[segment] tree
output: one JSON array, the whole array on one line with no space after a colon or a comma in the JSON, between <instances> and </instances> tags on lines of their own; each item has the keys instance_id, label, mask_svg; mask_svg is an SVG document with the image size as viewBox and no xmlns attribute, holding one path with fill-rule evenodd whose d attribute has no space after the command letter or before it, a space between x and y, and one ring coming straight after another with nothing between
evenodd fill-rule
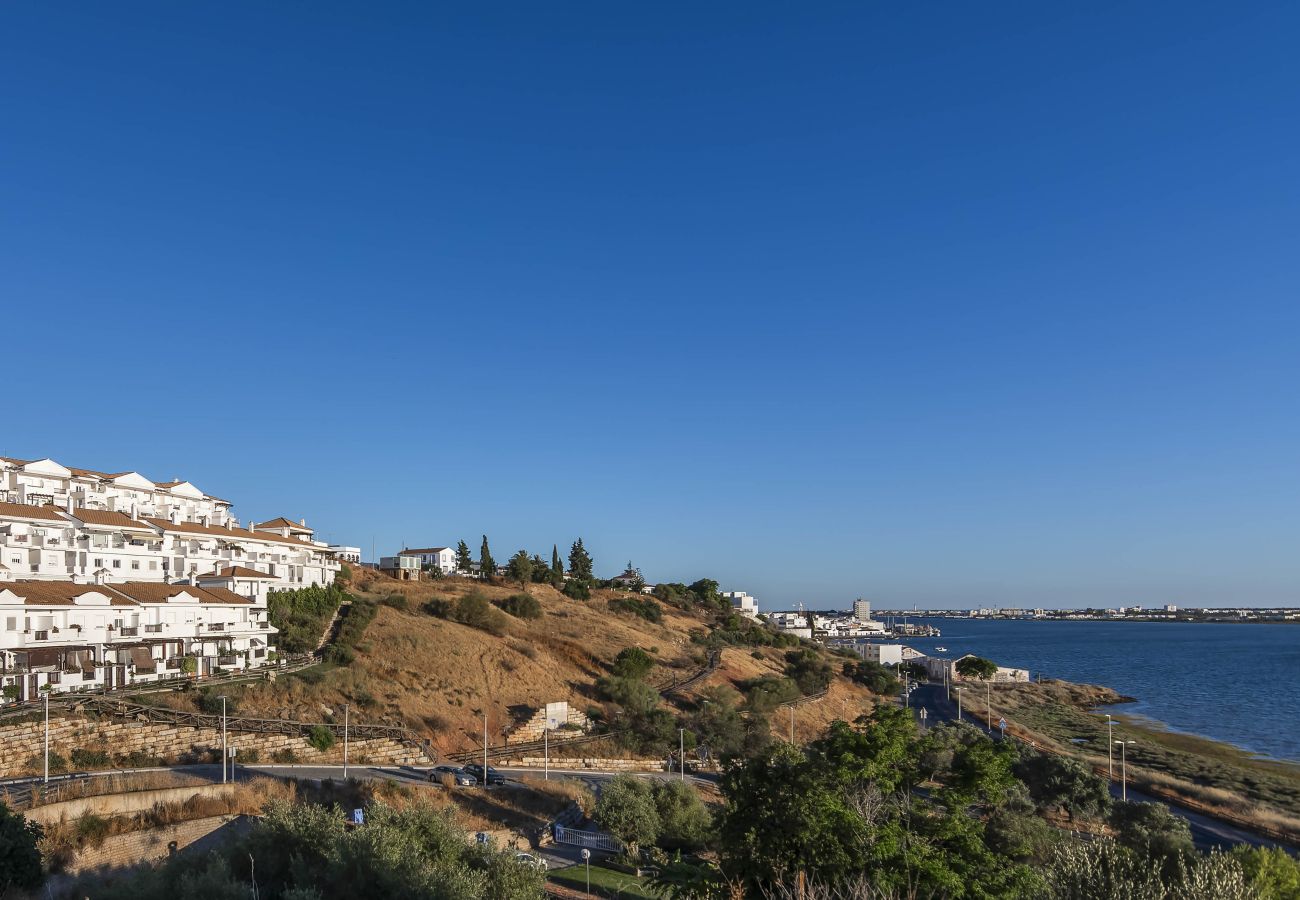
<instances>
[{"instance_id":1,"label":"tree","mask_svg":"<svg viewBox=\"0 0 1300 900\"><path fill-rule=\"evenodd\" d=\"M694 789L681 780L656 780L652 787L653 798L660 823L659 843L667 849L687 849L694 850L703 847L708 840L712 824L709 812Z\"/></svg>"},{"instance_id":2,"label":"tree","mask_svg":"<svg viewBox=\"0 0 1300 900\"><path fill-rule=\"evenodd\" d=\"M845 662L842 669L844 675L857 683L867 687L872 693L883 696L896 696L901 689L901 683L889 669L880 663L869 660L864 660L860 662Z\"/></svg>"},{"instance_id":3,"label":"tree","mask_svg":"<svg viewBox=\"0 0 1300 900\"><path fill-rule=\"evenodd\" d=\"M1014 766L1014 773L1027 787L1039 810L1046 812L1063 811L1071 821L1077 818L1101 818L1110 810L1111 800L1106 783L1095 775L1085 764L1073 758L1063 757L1026 750Z\"/></svg>"},{"instance_id":4,"label":"tree","mask_svg":"<svg viewBox=\"0 0 1300 900\"><path fill-rule=\"evenodd\" d=\"M830 664L822 658L818 651L808 648L789 651L785 654L786 665L786 674L793 679L805 695L815 694L827 689L833 677L833 670Z\"/></svg>"},{"instance_id":5,"label":"tree","mask_svg":"<svg viewBox=\"0 0 1300 900\"><path fill-rule=\"evenodd\" d=\"M483 534L480 552L480 576L485 579L489 579L495 576L496 572L496 565L489 548L489 544L487 536Z\"/></svg>"},{"instance_id":6,"label":"tree","mask_svg":"<svg viewBox=\"0 0 1300 900\"><path fill-rule=\"evenodd\" d=\"M976 678L983 681L993 678L997 671L997 664L990 660L975 656L967 656L957 661L955 668L957 673L964 677Z\"/></svg>"},{"instance_id":7,"label":"tree","mask_svg":"<svg viewBox=\"0 0 1300 900\"><path fill-rule=\"evenodd\" d=\"M558 551L558 546L553 544L553 548L551 564L551 575L553 584L558 587L564 581L564 569Z\"/></svg>"},{"instance_id":8,"label":"tree","mask_svg":"<svg viewBox=\"0 0 1300 900\"><path fill-rule=\"evenodd\" d=\"M533 568L533 562L526 550L521 549L510 559L507 568L508 577L519 582L522 588L526 588L532 578Z\"/></svg>"},{"instance_id":9,"label":"tree","mask_svg":"<svg viewBox=\"0 0 1300 900\"><path fill-rule=\"evenodd\" d=\"M466 542L462 540L458 542L456 553L456 570L463 573L468 573L472 571L473 563L469 548Z\"/></svg>"},{"instance_id":10,"label":"tree","mask_svg":"<svg viewBox=\"0 0 1300 900\"><path fill-rule=\"evenodd\" d=\"M1178 860L1192 853L1194 848L1188 823L1185 819L1176 816L1162 803L1121 802L1113 804L1109 821L1115 831L1117 843L1145 857L1161 862L1167 873L1172 871Z\"/></svg>"},{"instance_id":11,"label":"tree","mask_svg":"<svg viewBox=\"0 0 1300 900\"><path fill-rule=\"evenodd\" d=\"M655 659L639 647L633 646L624 649L617 654L611 668L612 674L620 678L640 679L650 672Z\"/></svg>"},{"instance_id":12,"label":"tree","mask_svg":"<svg viewBox=\"0 0 1300 900\"><path fill-rule=\"evenodd\" d=\"M551 572L549 567L543 558L539 554L535 554L531 559L532 565L532 581L535 583L544 583L551 581Z\"/></svg>"},{"instance_id":13,"label":"tree","mask_svg":"<svg viewBox=\"0 0 1300 900\"><path fill-rule=\"evenodd\" d=\"M594 577L594 563L590 555L586 550L581 537L579 537L572 546L568 557L570 577L589 583Z\"/></svg>"},{"instance_id":14,"label":"tree","mask_svg":"<svg viewBox=\"0 0 1300 900\"><path fill-rule=\"evenodd\" d=\"M41 855L37 845L44 834L41 826L12 811L0 802L0 896L7 896L11 887L20 891L34 890L42 883Z\"/></svg>"},{"instance_id":15,"label":"tree","mask_svg":"<svg viewBox=\"0 0 1300 900\"><path fill-rule=\"evenodd\" d=\"M653 843L659 835L661 825L651 786L647 781L624 774L617 776L604 786L595 809L595 819L602 828L621 840L627 845L628 855L635 856L638 845L645 843Z\"/></svg>"}]
</instances>

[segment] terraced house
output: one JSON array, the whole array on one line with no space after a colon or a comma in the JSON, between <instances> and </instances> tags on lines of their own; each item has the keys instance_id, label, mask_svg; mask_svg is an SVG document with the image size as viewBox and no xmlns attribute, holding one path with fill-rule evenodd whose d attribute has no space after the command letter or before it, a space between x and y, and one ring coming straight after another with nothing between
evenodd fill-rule
<instances>
[{"instance_id":1,"label":"terraced house","mask_svg":"<svg viewBox=\"0 0 1300 900\"><path fill-rule=\"evenodd\" d=\"M155 482L136 472L111 473L66 467L50 459L28 460L0 458L0 687L4 700L31 699L41 691L123 686L140 681L264 665L271 659L273 629L267 619L267 594L272 589L331 583L340 567L334 550L316 539L304 522L281 518L240 526L229 501L209 495L185 480Z\"/></svg>"}]
</instances>

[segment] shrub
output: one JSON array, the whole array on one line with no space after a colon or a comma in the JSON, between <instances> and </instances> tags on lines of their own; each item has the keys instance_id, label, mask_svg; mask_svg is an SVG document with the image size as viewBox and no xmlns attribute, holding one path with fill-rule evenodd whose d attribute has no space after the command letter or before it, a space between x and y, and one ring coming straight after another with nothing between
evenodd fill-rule
<instances>
[{"instance_id":1,"label":"shrub","mask_svg":"<svg viewBox=\"0 0 1300 900\"><path fill-rule=\"evenodd\" d=\"M877 662L869 660L863 660L859 662L848 662L843 665L843 674L855 682L866 687L873 693L884 696L896 694L901 690L901 683L889 669Z\"/></svg>"},{"instance_id":2,"label":"shrub","mask_svg":"<svg viewBox=\"0 0 1300 900\"><path fill-rule=\"evenodd\" d=\"M7 888L11 886L21 891L37 889L42 880L41 854L38 847L44 831L40 825L26 820L22 815L10 811L6 805L0 803L0 847L5 851L0 857L0 884Z\"/></svg>"},{"instance_id":3,"label":"shrub","mask_svg":"<svg viewBox=\"0 0 1300 900\"><path fill-rule=\"evenodd\" d=\"M642 618L653 623L662 622L662 607L652 599L628 598L616 598L608 602L608 608L612 611L618 613L628 613Z\"/></svg>"},{"instance_id":4,"label":"shrub","mask_svg":"<svg viewBox=\"0 0 1300 900\"><path fill-rule=\"evenodd\" d=\"M111 764L111 759L108 753L102 750L95 750L83 748L75 748L70 755L73 768L80 769L105 768Z\"/></svg>"},{"instance_id":5,"label":"shrub","mask_svg":"<svg viewBox=\"0 0 1300 900\"><path fill-rule=\"evenodd\" d=\"M624 649L618 653L611 667L612 674L617 678L632 679L640 679L649 673L654 664L654 659L647 653L639 647L632 646Z\"/></svg>"},{"instance_id":6,"label":"shrub","mask_svg":"<svg viewBox=\"0 0 1300 900\"><path fill-rule=\"evenodd\" d=\"M475 591L462 596L457 602L451 618L467 626L476 628L498 636L505 634L507 629L505 618L484 596Z\"/></svg>"},{"instance_id":7,"label":"shrub","mask_svg":"<svg viewBox=\"0 0 1300 900\"><path fill-rule=\"evenodd\" d=\"M589 600L591 596L590 587L588 583L581 579L572 578L565 584L563 593L572 599L581 600Z\"/></svg>"},{"instance_id":8,"label":"shrub","mask_svg":"<svg viewBox=\"0 0 1300 900\"><path fill-rule=\"evenodd\" d=\"M387 607L404 612L409 611L410 607L409 600L405 595L398 593L390 593L381 600L381 604Z\"/></svg>"},{"instance_id":9,"label":"shrub","mask_svg":"<svg viewBox=\"0 0 1300 900\"><path fill-rule=\"evenodd\" d=\"M272 761L278 763L295 763L299 760L296 753L292 748L286 747L276 751L272 755Z\"/></svg>"},{"instance_id":10,"label":"shrub","mask_svg":"<svg viewBox=\"0 0 1300 900\"><path fill-rule=\"evenodd\" d=\"M110 823L108 819L87 811L75 820L75 828L78 841L82 846L93 847L99 847L109 835Z\"/></svg>"},{"instance_id":11,"label":"shrub","mask_svg":"<svg viewBox=\"0 0 1300 900\"><path fill-rule=\"evenodd\" d=\"M596 806L595 819L600 826L629 845L629 851L634 852L639 843L653 843L658 837L661 826L651 786L647 781L623 774L617 776L603 786Z\"/></svg>"},{"instance_id":12,"label":"shrub","mask_svg":"<svg viewBox=\"0 0 1300 900\"><path fill-rule=\"evenodd\" d=\"M526 619L539 619L542 615L542 610L539 601L535 598L527 594L515 594L500 602L499 607L504 611L517 618Z\"/></svg>"},{"instance_id":13,"label":"shrub","mask_svg":"<svg viewBox=\"0 0 1300 900\"><path fill-rule=\"evenodd\" d=\"M217 690L210 687L206 687L199 691L195 699L196 704L203 713L211 715L220 715L223 710L223 703ZM236 699L227 695L225 703L225 710L228 715L233 715L237 707Z\"/></svg>"},{"instance_id":14,"label":"shrub","mask_svg":"<svg viewBox=\"0 0 1300 900\"><path fill-rule=\"evenodd\" d=\"M447 600L438 598L434 598L425 602L422 607L423 612L434 617L446 619L450 618L452 611L452 604Z\"/></svg>"},{"instance_id":15,"label":"shrub","mask_svg":"<svg viewBox=\"0 0 1300 900\"><path fill-rule=\"evenodd\" d=\"M806 648L790 651L785 654L787 676L794 680L803 694L814 694L827 689L833 677L833 671L829 663L815 650Z\"/></svg>"},{"instance_id":16,"label":"shrub","mask_svg":"<svg viewBox=\"0 0 1300 900\"><path fill-rule=\"evenodd\" d=\"M333 733L326 725L315 725L309 730L308 737L309 744L315 749L321 752L326 752L334 746L335 742L335 738Z\"/></svg>"},{"instance_id":17,"label":"shrub","mask_svg":"<svg viewBox=\"0 0 1300 900\"><path fill-rule=\"evenodd\" d=\"M303 653L315 650L322 632L347 595L340 585L334 584L326 587L314 586L289 590L271 590L268 595L268 616L272 624L280 630L278 640L280 648L289 653Z\"/></svg>"}]
</instances>

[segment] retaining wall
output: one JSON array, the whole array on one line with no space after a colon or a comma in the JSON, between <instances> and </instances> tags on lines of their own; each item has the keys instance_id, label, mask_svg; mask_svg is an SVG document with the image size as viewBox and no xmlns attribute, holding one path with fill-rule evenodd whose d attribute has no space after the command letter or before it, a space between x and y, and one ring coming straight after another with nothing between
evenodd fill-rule
<instances>
[{"instance_id":1,"label":"retaining wall","mask_svg":"<svg viewBox=\"0 0 1300 900\"><path fill-rule=\"evenodd\" d=\"M70 761L73 750L79 749L105 752L116 759L138 752L169 761L184 758L205 758L214 751L219 756L221 737L219 729L136 722L120 722L63 715L50 719L50 750ZM40 772L44 741L43 722L28 723L0 727L0 778ZM228 744L243 753L256 750L260 762L272 762L276 752L292 751L300 762L342 762L342 742L338 741L329 751L321 752L312 747L305 737L276 734L263 734L228 731ZM391 739L369 739L349 741L349 757L353 763L411 764L429 761L418 749ZM246 757L236 756L238 762L248 761Z\"/></svg>"},{"instance_id":2,"label":"retaining wall","mask_svg":"<svg viewBox=\"0 0 1300 900\"><path fill-rule=\"evenodd\" d=\"M26 818L44 824L56 822L65 818L71 820L88 813L105 816L126 815L152 809L157 803L182 803L196 796L218 797L233 792L238 785L230 783L134 791L75 799L34 807L22 812Z\"/></svg>"}]
</instances>

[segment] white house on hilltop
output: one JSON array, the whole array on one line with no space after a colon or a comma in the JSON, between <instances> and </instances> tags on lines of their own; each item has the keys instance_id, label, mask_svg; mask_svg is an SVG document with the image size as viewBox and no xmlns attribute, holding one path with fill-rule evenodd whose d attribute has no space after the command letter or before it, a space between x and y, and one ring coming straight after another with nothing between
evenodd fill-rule
<instances>
[{"instance_id":1,"label":"white house on hilltop","mask_svg":"<svg viewBox=\"0 0 1300 900\"><path fill-rule=\"evenodd\" d=\"M758 608L756 599L742 591L722 592L721 596L730 601L733 611L746 618L756 620L758 616Z\"/></svg>"},{"instance_id":2,"label":"white house on hilltop","mask_svg":"<svg viewBox=\"0 0 1300 900\"><path fill-rule=\"evenodd\" d=\"M453 574L456 570L456 552L454 548L446 547L431 547L433 548L405 549L400 552L400 556L418 558L420 569L435 568L445 575Z\"/></svg>"}]
</instances>

